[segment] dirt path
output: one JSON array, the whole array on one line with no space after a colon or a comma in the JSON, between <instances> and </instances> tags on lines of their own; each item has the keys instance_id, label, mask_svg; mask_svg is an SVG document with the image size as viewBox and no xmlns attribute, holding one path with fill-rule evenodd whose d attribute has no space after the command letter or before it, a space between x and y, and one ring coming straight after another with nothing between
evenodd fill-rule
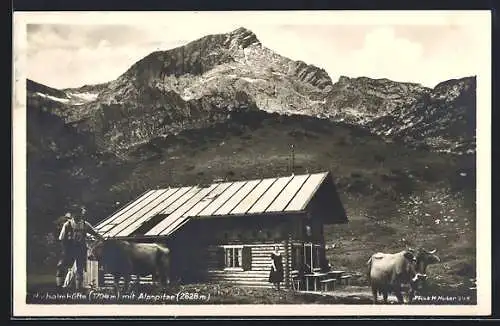
<instances>
[{"instance_id":1,"label":"dirt path","mask_svg":"<svg viewBox=\"0 0 500 326\"><path fill-rule=\"evenodd\" d=\"M326 296L341 299L347 299L365 301L372 301L372 295L371 291L367 288L358 288L360 289L354 288L356 289L340 289L333 291L322 292L306 291L297 291L300 293L316 295L321 296ZM397 303L397 298L392 294L388 294L388 303ZM379 295L378 300L382 302L382 296Z\"/></svg>"},{"instance_id":2,"label":"dirt path","mask_svg":"<svg viewBox=\"0 0 500 326\"><path fill-rule=\"evenodd\" d=\"M206 304L372 304L372 294L369 287L356 285L338 286L334 291L324 292L302 291L294 291L290 289L275 290L271 288L259 288L242 287L226 284L201 283L197 284L176 285L165 291L153 288L148 285L143 285L138 289L131 291L138 296L134 298L111 298L106 297L114 292L110 288L93 289L92 304L108 304L112 303L139 304L149 303L159 295L159 300L151 303L174 304L179 302L163 297L173 295L178 299L177 293L189 294L182 303L189 304L195 303L191 301L191 294L201 299L207 299ZM90 299L90 293L89 289L82 291L83 296L77 296L73 290L63 290L55 288L52 275L41 275L30 278L27 296L27 303L61 304L76 303L89 303L89 300L80 299L85 296ZM432 291L432 296L437 298L429 300L429 296L423 296L412 303L417 304L475 304L476 300L475 293L442 288ZM388 297L389 304L397 303L396 297L392 293ZM143 300L137 297L141 294L147 297ZM378 296L379 303L383 303L382 296ZM407 295L403 292L406 301ZM152 300L147 298L152 295Z\"/></svg>"}]
</instances>

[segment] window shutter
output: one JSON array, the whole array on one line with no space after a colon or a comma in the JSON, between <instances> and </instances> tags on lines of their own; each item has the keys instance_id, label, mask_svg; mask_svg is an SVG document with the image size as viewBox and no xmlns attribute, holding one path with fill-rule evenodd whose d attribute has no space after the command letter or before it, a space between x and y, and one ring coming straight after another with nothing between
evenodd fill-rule
<instances>
[{"instance_id":1,"label":"window shutter","mask_svg":"<svg viewBox=\"0 0 500 326\"><path fill-rule=\"evenodd\" d=\"M217 267L223 269L225 266L225 251L223 247L217 247L216 255Z\"/></svg>"},{"instance_id":2,"label":"window shutter","mask_svg":"<svg viewBox=\"0 0 500 326\"><path fill-rule=\"evenodd\" d=\"M314 258L313 256L314 263L313 261L314 267L315 268L321 268L321 262L320 257L321 251L320 247L316 246L315 245L313 250Z\"/></svg>"},{"instance_id":3,"label":"window shutter","mask_svg":"<svg viewBox=\"0 0 500 326\"><path fill-rule=\"evenodd\" d=\"M327 269L328 266L328 262L326 258L326 251L324 246L321 246L319 250L319 252L320 258L319 256L320 267L323 269Z\"/></svg>"},{"instance_id":4,"label":"window shutter","mask_svg":"<svg viewBox=\"0 0 500 326\"><path fill-rule=\"evenodd\" d=\"M251 270L252 255L251 254L251 247L247 246L244 246L242 250L242 258L243 266L242 266L244 270Z\"/></svg>"}]
</instances>

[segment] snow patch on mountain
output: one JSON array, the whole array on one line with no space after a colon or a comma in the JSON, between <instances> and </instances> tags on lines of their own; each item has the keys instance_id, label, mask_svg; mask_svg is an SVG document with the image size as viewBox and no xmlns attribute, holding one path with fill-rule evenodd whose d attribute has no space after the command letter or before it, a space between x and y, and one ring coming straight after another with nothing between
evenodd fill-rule
<instances>
[{"instance_id":1,"label":"snow patch on mountain","mask_svg":"<svg viewBox=\"0 0 500 326\"><path fill-rule=\"evenodd\" d=\"M80 93L69 93L68 95L75 97L84 101L87 102L96 100L98 96L98 93L84 92Z\"/></svg>"},{"instance_id":2,"label":"snow patch on mountain","mask_svg":"<svg viewBox=\"0 0 500 326\"><path fill-rule=\"evenodd\" d=\"M246 81L250 83L263 82L267 82L263 79L259 78L253 79L255 78L242 77L239 79Z\"/></svg>"},{"instance_id":3,"label":"snow patch on mountain","mask_svg":"<svg viewBox=\"0 0 500 326\"><path fill-rule=\"evenodd\" d=\"M66 98L61 98L45 94L38 92L35 93L35 94L41 97L49 99L55 101L63 103L68 103L70 100Z\"/></svg>"}]
</instances>

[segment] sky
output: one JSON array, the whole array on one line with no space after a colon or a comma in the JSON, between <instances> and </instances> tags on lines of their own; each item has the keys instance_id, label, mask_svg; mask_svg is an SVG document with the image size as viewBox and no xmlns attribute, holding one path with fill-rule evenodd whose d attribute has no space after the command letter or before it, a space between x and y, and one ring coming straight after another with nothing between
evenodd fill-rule
<instances>
[{"instance_id":1,"label":"sky","mask_svg":"<svg viewBox=\"0 0 500 326\"><path fill-rule=\"evenodd\" d=\"M366 21L355 25L346 19L336 21L321 19L283 19L267 20L254 18L237 19L230 16L226 19L207 19L202 15L196 17L196 24L190 19L155 20L156 24L147 24L140 20L93 21L84 23L80 21L70 24L66 21L57 20L37 22L27 25L27 77L41 83L57 88L75 87L114 80L136 62L153 51L170 49L187 43L208 34L227 33L239 27L251 29L263 45L284 56L318 66L326 70L334 82L341 76L356 77L386 78L397 81L414 82L433 88L439 82L454 78L477 75L480 63L478 59L485 45L479 29L467 21L456 19L433 24L431 19L422 23L386 20Z\"/></svg>"}]
</instances>

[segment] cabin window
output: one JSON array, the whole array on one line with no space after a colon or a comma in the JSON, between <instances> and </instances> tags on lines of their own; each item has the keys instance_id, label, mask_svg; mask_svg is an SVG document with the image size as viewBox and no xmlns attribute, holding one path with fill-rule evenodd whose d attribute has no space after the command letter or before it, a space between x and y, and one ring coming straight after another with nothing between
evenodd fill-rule
<instances>
[{"instance_id":1,"label":"cabin window","mask_svg":"<svg viewBox=\"0 0 500 326\"><path fill-rule=\"evenodd\" d=\"M247 246L224 246L224 269L249 270L251 269L251 248Z\"/></svg>"},{"instance_id":2,"label":"cabin window","mask_svg":"<svg viewBox=\"0 0 500 326\"><path fill-rule=\"evenodd\" d=\"M225 268L241 268L242 266L242 255L243 247L227 247L223 250L225 250Z\"/></svg>"}]
</instances>

